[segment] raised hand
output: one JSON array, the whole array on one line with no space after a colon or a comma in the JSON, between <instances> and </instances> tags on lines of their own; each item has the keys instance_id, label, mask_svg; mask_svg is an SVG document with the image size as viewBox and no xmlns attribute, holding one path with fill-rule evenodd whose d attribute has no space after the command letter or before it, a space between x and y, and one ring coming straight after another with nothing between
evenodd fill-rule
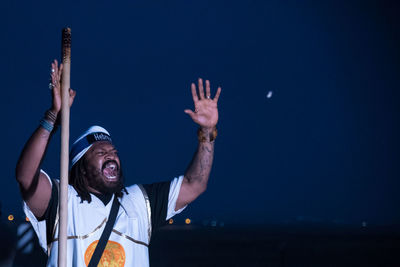
<instances>
[{"instance_id":1,"label":"raised hand","mask_svg":"<svg viewBox=\"0 0 400 267\"><path fill-rule=\"evenodd\" d=\"M50 86L52 90L52 104L51 111L55 114L57 115L61 109L61 79L63 67L63 64L58 65L58 61L54 60L51 65L51 82ZM70 102L70 107L73 103L74 99L76 95L76 91L69 89Z\"/></svg>"},{"instance_id":2,"label":"raised hand","mask_svg":"<svg viewBox=\"0 0 400 267\"><path fill-rule=\"evenodd\" d=\"M198 88L199 94L197 94L196 86L193 82L191 85L191 90L194 103L195 110L193 111L189 109L183 111L188 114L193 120L193 121L199 125L203 128L210 129L215 127L218 121L218 110L217 105L218 101L221 91L221 87L218 87L217 91L213 100L211 97L210 83L207 79L205 83L206 90L204 94L203 81L200 77L198 80Z\"/></svg>"}]
</instances>

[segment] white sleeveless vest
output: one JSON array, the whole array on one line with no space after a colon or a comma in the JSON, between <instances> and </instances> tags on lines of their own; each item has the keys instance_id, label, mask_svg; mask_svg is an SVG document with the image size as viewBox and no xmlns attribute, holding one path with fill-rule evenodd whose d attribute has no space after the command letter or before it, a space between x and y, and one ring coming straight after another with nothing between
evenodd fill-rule
<instances>
[{"instance_id":1,"label":"white sleeveless vest","mask_svg":"<svg viewBox=\"0 0 400 267\"><path fill-rule=\"evenodd\" d=\"M137 185L133 185L127 188L128 194L124 194L119 200L121 204L118 213L115 224L111 233L110 237L98 266L131 266L144 267L149 266L148 246L150 239L151 231L150 208L146 193ZM68 214L67 245L67 266L80 267L87 266L103 231L111 208L114 196L105 207L103 202L93 195L91 203L84 201L82 204L80 198L75 190L72 186L68 186ZM31 223L38 237L40 245L49 256L47 266L57 266L58 246L58 218L56 218L56 225L53 236L53 241L48 248L46 237L46 221L38 221L28 207L24 202L24 210ZM178 178L174 178L171 182L168 203L167 220L177 214L185 208L175 211L175 206L183 178L183 175Z\"/></svg>"}]
</instances>

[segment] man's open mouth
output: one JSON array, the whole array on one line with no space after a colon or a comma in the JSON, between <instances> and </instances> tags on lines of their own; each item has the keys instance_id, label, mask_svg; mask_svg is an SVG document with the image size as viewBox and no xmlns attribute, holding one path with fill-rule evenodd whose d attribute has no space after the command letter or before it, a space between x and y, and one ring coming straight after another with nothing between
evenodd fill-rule
<instances>
[{"instance_id":1,"label":"man's open mouth","mask_svg":"<svg viewBox=\"0 0 400 267\"><path fill-rule=\"evenodd\" d=\"M111 161L108 161L103 164L103 168L102 171L104 176L109 180L117 180L118 174L119 173L118 170L119 169L118 166L117 162L113 160L109 160Z\"/></svg>"}]
</instances>

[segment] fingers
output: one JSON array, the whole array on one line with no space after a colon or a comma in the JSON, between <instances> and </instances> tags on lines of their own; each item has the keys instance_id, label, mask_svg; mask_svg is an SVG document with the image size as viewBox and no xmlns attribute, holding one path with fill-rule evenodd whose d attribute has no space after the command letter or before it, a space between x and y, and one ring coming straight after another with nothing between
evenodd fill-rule
<instances>
[{"instance_id":1,"label":"fingers","mask_svg":"<svg viewBox=\"0 0 400 267\"><path fill-rule=\"evenodd\" d=\"M51 75L52 79L58 80L58 82L60 82L63 68L63 64L58 65L58 61L55 59L51 64Z\"/></svg>"},{"instance_id":2,"label":"fingers","mask_svg":"<svg viewBox=\"0 0 400 267\"><path fill-rule=\"evenodd\" d=\"M52 79L56 71L56 67L55 62L54 60L51 64L51 72L50 73Z\"/></svg>"},{"instance_id":3,"label":"fingers","mask_svg":"<svg viewBox=\"0 0 400 267\"><path fill-rule=\"evenodd\" d=\"M51 65L52 67L52 73L56 72L57 70L58 72L58 61L56 60L54 60Z\"/></svg>"},{"instance_id":4,"label":"fingers","mask_svg":"<svg viewBox=\"0 0 400 267\"><path fill-rule=\"evenodd\" d=\"M52 74L56 75L54 76L58 78L59 74L59 70L58 61L56 60L54 60L52 64Z\"/></svg>"},{"instance_id":5,"label":"fingers","mask_svg":"<svg viewBox=\"0 0 400 267\"><path fill-rule=\"evenodd\" d=\"M218 87L218 89L215 96L213 100L216 104L217 103L221 92L221 87Z\"/></svg>"},{"instance_id":6,"label":"fingers","mask_svg":"<svg viewBox=\"0 0 400 267\"><path fill-rule=\"evenodd\" d=\"M208 100L211 96L210 88L210 84L209 80L206 80L206 97Z\"/></svg>"},{"instance_id":7,"label":"fingers","mask_svg":"<svg viewBox=\"0 0 400 267\"><path fill-rule=\"evenodd\" d=\"M199 94L200 99L204 99L205 98L204 94L203 81L200 77L198 80L198 84Z\"/></svg>"},{"instance_id":8,"label":"fingers","mask_svg":"<svg viewBox=\"0 0 400 267\"><path fill-rule=\"evenodd\" d=\"M192 83L191 86L191 90L194 103L196 103L199 99L196 91L196 87L194 83Z\"/></svg>"},{"instance_id":9,"label":"fingers","mask_svg":"<svg viewBox=\"0 0 400 267\"><path fill-rule=\"evenodd\" d=\"M58 64L57 60L54 60L51 64L51 77L53 86L57 86L59 81L59 73Z\"/></svg>"},{"instance_id":10,"label":"fingers","mask_svg":"<svg viewBox=\"0 0 400 267\"><path fill-rule=\"evenodd\" d=\"M51 89L52 87L53 91L55 91L59 89L59 83L57 75L57 70L55 65L53 62L52 66L51 79Z\"/></svg>"},{"instance_id":11,"label":"fingers","mask_svg":"<svg viewBox=\"0 0 400 267\"><path fill-rule=\"evenodd\" d=\"M191 88L193 100L195 103L195 105L197 101L205 99L210 99L211 97L211 90L210 81L208 80L205 81L205 94L204 92L203 81L200 77L198 80L198 88L199 94L197 94L196 85L193 83L191 84ZM221 87L218 87L218 89L214 98L213 101L217 103L221 92Z\"/></svg>"}]
</instances>

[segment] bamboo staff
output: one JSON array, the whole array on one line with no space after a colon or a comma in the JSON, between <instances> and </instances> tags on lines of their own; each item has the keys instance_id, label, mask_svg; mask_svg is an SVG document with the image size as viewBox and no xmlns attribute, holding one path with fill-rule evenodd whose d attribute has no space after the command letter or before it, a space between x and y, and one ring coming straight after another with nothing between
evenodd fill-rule
<instances>
[{"instance_id":1,"label":"bamboo staff","mask_svg":"<svg viewBox=\"0 0 400 267\"><path fill-rule=\"evenodd\" d=\"M68 207L67 203L68 197L68 180L69 158L69 127L70 109L69 100L70 78L71 54L71 28L64 28L62 31L62 55L63 67L61 83L61 96L62 100L61 109L61 149L60 172L60 184L59 207L60 218L59 229L58 265L60 267L65 267L67 264L67 226L68 222L67 218L68 214Z\"/></svg>"}]
</instances>

